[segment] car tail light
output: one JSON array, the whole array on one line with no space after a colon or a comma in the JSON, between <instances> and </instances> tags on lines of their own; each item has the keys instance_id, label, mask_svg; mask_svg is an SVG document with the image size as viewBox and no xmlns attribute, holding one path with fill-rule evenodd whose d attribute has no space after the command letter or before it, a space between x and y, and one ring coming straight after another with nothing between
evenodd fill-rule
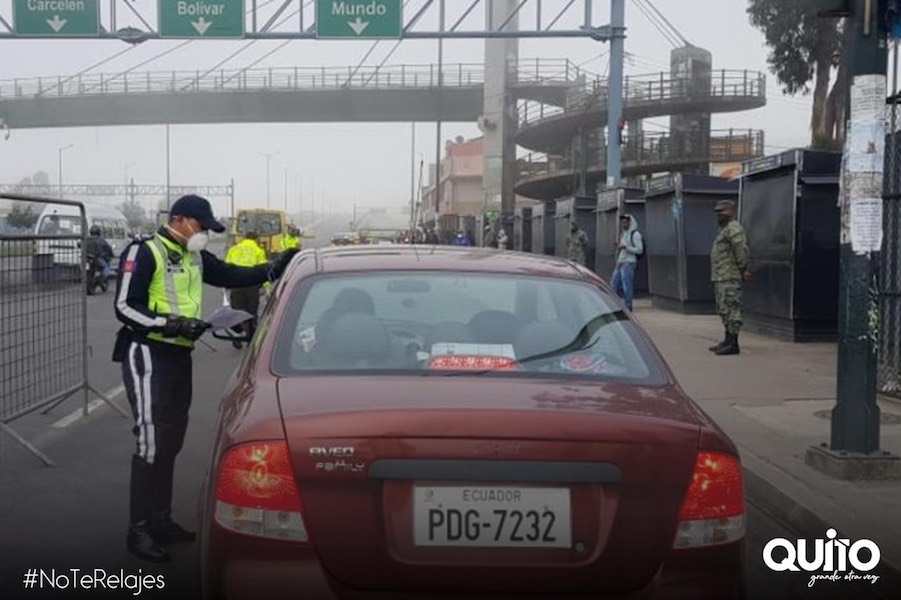
<instances>
[{"instance_id":1,"label":"car tail light","mask_svg":"<svg viewBox=\"0 0 901 600\"><path fill-rule=\"evenodd\" d=\"M517 361L506 357L494 356L462 355L445 355L432 358L429 364L429 369L446 370L490 370L507 371L519 369Z\"/></svg>"},{"instance_id":2,"label":"car tail light","mask_svg":"<svg viewBox=\"0 0 901 600\"><path fill-rule=\"evenodd\" d=\"M221 460L216 487L216 520L222 527L236 532L263 537L303 542L309 541L302 514L302 505L290 459L290 454L286 441L270 441L241 444L229 449Z\"/></svg>"},{"instance_id":3,"label":"car tail light","mask_svg":"<svg viewBox=\"0 0 901 600\"><path fill-rule=\"evenodd\" d=\"M701 451L697 457L691 483L681 506L678 529L674 543L674 548L692 548L733 542L741 539L745 532L745 504L741 464L737 457L722 453Z\"/></svg>"}]
</instances>

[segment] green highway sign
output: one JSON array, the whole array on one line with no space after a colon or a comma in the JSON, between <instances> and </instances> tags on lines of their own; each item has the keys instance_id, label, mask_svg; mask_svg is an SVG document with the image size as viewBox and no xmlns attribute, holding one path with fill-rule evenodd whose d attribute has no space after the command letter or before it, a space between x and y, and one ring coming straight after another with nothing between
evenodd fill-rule
<instances>
[{"instance_id":1,"label":"green highway sign","mask_svg":"<svg viewBox=\"0 0 901 600\"><path fill-rule=\"evenodd\" d=\"M13 0L13 28L16 34L22 36L57 36L61 37L84 36L95 36L99 34L100 26L99 0Z\"/></svg>"},{"instance_id":2,"label":"green highway sign","mask_svg":"<svg viewBox=\"0 0 901 600\"><path fill-rule=\"evenodd\" d=\"M316 38L353 39L367 39L400 38L403 30L403 19L402 0L316 0Z\"/></svg>"},{"instance_id":3,"label":"green highway sign","mask_svg":"<svg viewBox=\"0 0 901 600\"><path fill-rule=\"evenodd\" d=\"M158 0L158 29L161 38L243 38L245 34L245 9L244 0Z\"/></svg>"}]
</instances>

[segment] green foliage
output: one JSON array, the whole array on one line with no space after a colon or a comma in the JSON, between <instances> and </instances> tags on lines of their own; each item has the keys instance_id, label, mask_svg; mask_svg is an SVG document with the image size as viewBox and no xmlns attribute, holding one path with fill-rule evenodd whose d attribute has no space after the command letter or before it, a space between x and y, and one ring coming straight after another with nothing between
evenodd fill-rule
<instances>
[{"instance_id":1,"label":"green foliage","mask_svg":"<svg viewBox=\"0 0 901 600\"><path fill-rule=\"evenodd\" d=\"M809 84L815 77L818 64L832 68L838 66L841 56L841 21L837 19L826 19L817 17L823 3L819 0L749 0L748 14L752 25L763 32L770 51L768 63L787 94L793 94L810 92Z\"/></svg>"},{"instance_id":2,"label":"green foliage","mask_svg":"<svg viewBox=\"0 0 901 600\"><path fill-rule=\"evenodd\" d=\"M6 217L6 221L9 226L15 228L32 230L35 226L40 215L33 209L31 204L20 203L16 203L9 212Z\"/></svg>"},{"instance_id":3,"label":"green foliage","mask_svg":"<svg viewBox=\"0 0 901 600\"><path fill-rule=\"evenodd\" d=\"M821 18L818 13L824 8L822 0L749 0L747 11L751 24L762 32L770 50L767 61L786 95L813 93L813 106L811 118L811 145L815 148L827 150L842 147L844 138L844 120L848 81L842 58L848 39L844 20L835 18ZM837 67L838 71L830 90L833 72Z\"/></svg>"},{"instance_id":4,"label":"green foliage","mask_svg":"<svg viewBox=\"0 0 901 600\"><path fill-rule=\"evenodd\" d=\"M140 230L147 223L147 217L145 209L139 204L133 201L128 201L119 206L128 223L129 227L135 230Z\"/></svg>"}]
</instances>

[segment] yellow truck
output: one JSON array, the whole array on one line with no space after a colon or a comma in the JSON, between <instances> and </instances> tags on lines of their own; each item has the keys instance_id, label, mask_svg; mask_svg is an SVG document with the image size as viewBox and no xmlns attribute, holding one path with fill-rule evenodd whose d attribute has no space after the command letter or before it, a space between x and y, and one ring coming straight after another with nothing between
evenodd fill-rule
<instances>
[{"instance_id":1,"label":"yellow truck","mask_svg":"<svg viewBox=\"0 0 901 600\"><path fill-rule=\"evenodd\" d=\"M258 240L263 249L271 256L282 252L285 248L285 238L292 224L289 215L285 211L273 209L240 209L236 211L235 217L229 220L228 235L228 243L229 247L242 241L246 233L253 231L259 235Z\"/></svg>"}]
</instances>

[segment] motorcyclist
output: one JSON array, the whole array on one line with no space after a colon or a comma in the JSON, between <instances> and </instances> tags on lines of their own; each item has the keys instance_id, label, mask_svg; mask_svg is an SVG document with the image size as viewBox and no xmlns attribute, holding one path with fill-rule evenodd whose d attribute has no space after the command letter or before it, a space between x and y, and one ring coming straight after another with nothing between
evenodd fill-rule
<instances>
[{"instance_id":1,"label":"motorcyclist","mask_svg":"<svg viewBox=\"0 0 901 600\"><path fill-rule=\"evenodd\" d=\"M86 254L100 267L102 280L107 281L110 276L110 262L114 256L114 252L109 244L102 236L101 230L97 225L90 227L89 236L85 241L85 246Z\"/></svg>"}]
</instances>

